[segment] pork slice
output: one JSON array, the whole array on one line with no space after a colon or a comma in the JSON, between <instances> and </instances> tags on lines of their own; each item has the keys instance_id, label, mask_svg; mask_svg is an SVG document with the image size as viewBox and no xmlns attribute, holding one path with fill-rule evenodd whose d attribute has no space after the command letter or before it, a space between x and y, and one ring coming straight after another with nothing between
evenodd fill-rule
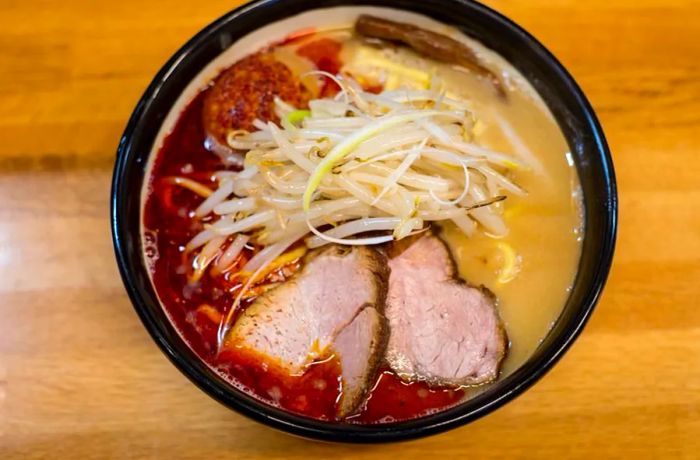
<instances>
[{"instance_id":1,"label":"pork slice","mask_svg":"<svg viewBox=\"0 0 700 460\"><path fill-rule=\"evenodd\" d=\"M474 385L494 380L498 375L499 368L506 352L507 338L495 306L496 300L492 293L484 288L473 287L456 277L456 268L446 245L435 235L430 234L406 243L397 244L389 249L390 279L385 313L390 327L390 333L387 351L387 360L394 371L406 380L422 380L439 385Z\"/></svg>"},{"instance_id":2,"label":"pork slice","mask_svg":"<svg viewBox=\"0 0 700 460\"><path fill-rule=\"evenodd\" d=\"M380 362L383 357L386 344L385 321L375 308L367 307L362 310L352 322L339 333L334 342L334 349L339 356L343 377L343 391L340 402L339 415L343 417L352 414L364 400L370 388Z\"/></svg>"},{"instance_id":3,"label":"pork slice","mask_svg":"<svg viewBox=\"0 0 700 460\"><path fill-rule=\"evenodd\" d=\"M228 341L239 347L252 349L274 360L291 374L301 374L307 365L332 350L339 355L342 372L342 393L339 415L346 416L358 407L376 370L378 357L383 355L386 341L382 339L385 320L382 315L387 291L388 271L385 255L376 250L365 247L350 248L333 245L321 250L312 252L305 260L303 269L285 283L259 297L242 315L232 329Z\"/></svg>"}]
</instances>

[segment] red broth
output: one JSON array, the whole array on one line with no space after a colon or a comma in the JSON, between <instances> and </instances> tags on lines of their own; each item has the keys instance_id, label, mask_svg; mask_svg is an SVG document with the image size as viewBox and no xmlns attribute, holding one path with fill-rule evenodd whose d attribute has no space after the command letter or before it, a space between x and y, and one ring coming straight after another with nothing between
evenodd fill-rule
<instances>
[{"instance_id":1,"label":"red broth","mask_svg":"<svg viewBox=\"0 0 700 460\"><path fill-rule=\"evenodd\" d=\"M341 393L339 360L332 354L309 366L302 376L290 376L269 358L230 348L217 354L216 336L219 323L233 303L241 284L235 279L235 269L224 275L214 275L208 270L201 279L194 283L189 282L190 262L184 251L185 244L202 229L203 222L192 218L194 211L202 200L198 195L169 181L172 176L186 177L216 188L212 173L224 168L218 157L205 149L205 133L201 122L205 90L192 100L181 114L173 130L166 138L154 161L150 181L150 190L144 207L145 247L146 256L151 263L153 283L164 308L184 339L198 356L233 384L263 401L302 415L322 420L337 420L336 411ZM466 390L430 387L424 383L406 383L386 367L378 375L365 405L358 414L347 418L345 422L369 424L411 419L452 406L464 398ZM336 47L327 42L312 42L305 51L312 60L330 70L338 64ZM299 266L293 264L270 275L274 281L282 281ZM246 249L237 262L239 269L253 254L254 250ZM241 311L250 304L243 302L240 307Z\"/></svg>"}]
</instances>

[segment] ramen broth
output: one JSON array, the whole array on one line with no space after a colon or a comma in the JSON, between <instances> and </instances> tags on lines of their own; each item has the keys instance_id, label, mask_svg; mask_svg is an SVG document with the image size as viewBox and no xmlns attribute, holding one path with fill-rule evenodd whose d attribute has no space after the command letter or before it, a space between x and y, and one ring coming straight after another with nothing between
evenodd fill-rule
<instances>
[{"instance_id":1,"label":"ramen broth","mask_svg":"<svg viewBox=\"0 0 700 460\"><path fill-rule=\"evenodd\" d=\"M461 276L473 284L487 286L498 298L498 309L511 343L500 375L512 373L530 357L559 316L575 276L581 249L582 221L579 184L566 141L550 113L528 84L509 65L498 69L511 85L507 100L489 88L487 82L464 69L422 57L407 48L396 49L401 62L440 77L452 96L466 100L479 119L477 130L479 144L500 152L530 151L537 160L532 170L515 170L511 179L528 192L526 197L510 196L501 204L509 231L505 237L494 238L480 231L468 237L452 224L442 225L438 233L448 243ZM168 179L175 176L188 178L216 189L212 173L225 167L205 146L206 135L201 124L204 88L185 108L153 160L144 209L144 248L158 297L180 333L196 353L234 385L264 401L304 415L324 420L334 420L333 409L339 395L339 363L333 357L311 366L303 377L285 376L274 371L274 363L232 353L217 353L216 329L242 287L235 275L215 276L208 273L192 284L183 248L208 220L194 224L191 218L202 198L184 188L174 186ZM414 418L453 406L489 384L476 388L447 388L420 382L405 383L386 366L381 369L365 405L359 413L346 421L358 423L377 423ZM346 29L323 34L315 33L283 41L278 45L296 52L304 47L306 55L320 69L334 73L344 69L358 78L368 52L374 54L376 45L369 46ZM300 260L295 260L269 275L272 282L282 282L299 268ZM236 265L241 268L261 247L248 243ZM360 82L366 90L381 92L382 86L371 75ZM333 83L326 79L321 93L334 94ZM253 300L242 301L241 311Z\"/></svg>"},{"instance_id":2,"label":"ramen broth","mask_svg":"<svg viewBox=\"0 0 700 460\"><path fill-rule=\"evenodd\" d=\"M540 176L529 173L515 174L515 181L528 192L527 197L508 197L504 212L510 231L503 239L494 239L480 233L468 238L453 226L446 226L444 235L458 264L461 276L473 283L488 286L499 299L499 312L506 326L510 340L510 349L502 368L503 376L513 372L531 356L559 316L566 301L577 270L582 238L582 210L578 177L565 140L558 127L541 103L522 93L510 93L509 104L500 104L495 96L483 92L476 98L484 107L498 107L499 115L506 118L528 148L537 155L546 176ZM501 246L504 242L517 253L518 275L506 283L499 282L496 267L500 265L504 256ZM510 145L499 130L487 128L483 134L485 143L498 150L508 150Z\"/></svg>"}]
</instances>

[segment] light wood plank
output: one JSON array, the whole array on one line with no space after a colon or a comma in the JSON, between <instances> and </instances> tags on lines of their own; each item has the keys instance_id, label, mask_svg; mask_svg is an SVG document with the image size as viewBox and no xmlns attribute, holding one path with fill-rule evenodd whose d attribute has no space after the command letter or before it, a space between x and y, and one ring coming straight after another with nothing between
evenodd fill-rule
<instances>
[{"instance_id":1,"label":"light wood plank","mask_svg":"<svg viewBox=\"0 0 700 460\"><path fill-rule=\"evenodd\" d=\"M204 2L126 0L121 2L6 0L0 4L0 336L0 459L83 458L242 459L401 458L696 458L700 449L700 196L700 114L697 103L700 98L700 2L695 0L491 1L487 2L526 27L558 56L584 88L602 120L615 158L620 190L620 236L611 279L596 312L579 341L549 375L513 403L464 428L419 441L389 446L341 446L304 441L263 427L224 408L198 390L170 364L148 337L127 299L115 265L109 232L108 198L115 148L132 108L158 68L189 36L238 3L220 0Z\"/></svg>"}]
</instances>

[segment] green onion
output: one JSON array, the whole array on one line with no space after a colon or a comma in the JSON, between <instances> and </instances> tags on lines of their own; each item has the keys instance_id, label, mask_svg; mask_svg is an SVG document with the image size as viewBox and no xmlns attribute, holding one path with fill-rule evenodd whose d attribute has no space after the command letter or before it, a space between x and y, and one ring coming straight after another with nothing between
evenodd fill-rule
<instances>
[{"instance_id":1,"label":"green onion","mask_svg":"<svg viewBox=\"0 0 700 460\"><path fill-rule=\"evenodd\" d=\"M291 130L295 128L294 125L300 122L311 115L311 113L309 110L305 110L295 110L289 113L281 120L281 124L283 128L287 130Z\"/></svg>"}]
</instances>

